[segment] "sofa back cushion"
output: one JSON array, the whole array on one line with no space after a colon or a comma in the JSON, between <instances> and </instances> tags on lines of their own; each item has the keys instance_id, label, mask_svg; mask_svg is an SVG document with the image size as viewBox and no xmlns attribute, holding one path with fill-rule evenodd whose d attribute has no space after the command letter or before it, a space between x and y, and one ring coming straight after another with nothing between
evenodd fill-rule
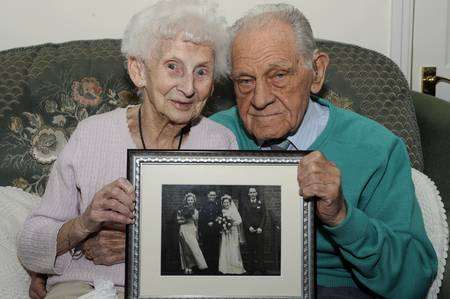
<instances>
[{"instance_id":1,"label":"sofa back cushion","mask_svg":"<svg viewBox=\"0 0 450 299\"><path fill-rule=\"evenodd\" d=\"M59 152L63 148L78 122L90 115L109 111L118 106L124 107L130 104L137 104L138 100L126 72L124 60L120 52L120 40L94 40L90 41L76 41L58 44L49 44L8 50L0 52L0 138L0 166L2 170L0 177L0 186L12 185L42 196L50 170ZM386 57L376 52L355 46L329 41L318 41L319 47L330 54L331 64L327 74L327 81L320 95L331 100L336 105L365 115L381 123L401 137L407 145L413 166L419 170L423 169L420 139L414 110L406 81L397 66ZM231 82L226 80L216 86L215 92L204 110L204 114L208 115L234 105L234 94Z\"/></svg>"}]
</instances>

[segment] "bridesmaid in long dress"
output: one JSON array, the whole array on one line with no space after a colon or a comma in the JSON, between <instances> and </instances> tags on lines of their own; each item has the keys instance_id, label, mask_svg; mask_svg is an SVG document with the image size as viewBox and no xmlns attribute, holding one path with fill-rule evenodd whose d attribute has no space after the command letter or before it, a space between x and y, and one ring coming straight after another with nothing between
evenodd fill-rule
<instances>
[{"instance_id":1,"label":"bridesmaid in long dress","mask_svg":"<svg viewBox=\"0 0 450 299\"><path fill-rule=\"evenodd\" d=\"M222 230L221 235L221 242L219 260L219 271L224 274L241 274L245 273L245 268L244 270L240 249L239 234L239 230L238 228L242 221L241 217L230 195L226 194L221 197L222 208L222 216L231 219L231 227Z\"/></svg>"},{"instance_id":2,"label":"bridesmaid in long dress","mask_svg":"<svg viewBox=\"0 0 450 299\"><path fill-rule=\"evenodd\" d=\"M195 208L196 196L192 193L187 193L184 199L185 203L184 206L177 211L177 221L180 226L179 231L179 242L180 252L181 268L185 274L192 274L192 269L196 266L199 270L203 270L207 268L207 264L198 242L198 225L199 211Z\"/></svg>"}]
</instances>

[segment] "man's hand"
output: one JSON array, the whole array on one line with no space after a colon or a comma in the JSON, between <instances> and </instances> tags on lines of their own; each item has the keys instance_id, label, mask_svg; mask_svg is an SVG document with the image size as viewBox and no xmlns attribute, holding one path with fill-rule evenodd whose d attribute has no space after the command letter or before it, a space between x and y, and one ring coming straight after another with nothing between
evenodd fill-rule
<instances>
[{"instance_id":1,"label":"man's hand","mask_svg":"<svg viewBox=\"0 0 450 299\"><path fill-rule=\"evenodd\" d=\"M260 234L264 231L260 228L257 228L256 231L257 234Z\"/></svg>"},{"instance_id":2,"label":"man's hand","mask_svg":"<svg viewBox=\"0 0 450 299\"><path fill-rule=\"evenodd\" d=\"M120 178L105 186L95 194L93 200L84 213L80 216L82 224L86 230L92 233L99 230L104 222L109 222L123 224L132 224L134 217L133 213L135 197L134 188L132 184L127 180L123 178Z\"/></svg>"},{"instance_id":3,"label":"man's hand","mask_svg":"<svg viewBox=\"0 0 450 299\"><path fill-rule=\"evenodd\" d=\"M46 285L47 277L46 275L33 272L29 271L30 276L31 280L29 290L29 295L31 299L43 299L46 295Z\"/></svg>"},{"instance_id":4,"label":"man's hand","mask_svg":"<svg viewBox=\"0 0 450 299\"><path fill-rule=\"evenodd\" d=\"M249 230L252 234L253 233L256 231L251 225L249 228Z\"/></svg>"},{"instance_id":5,"label":"man's hand","mask_svg":"<svg viewBox=\"0 0 450 299\"><path fill-rule=\"evenodd\" d=\"M318 151L314 151L301 159L299 164L297 177L300 190L300 195L307 199L311 199L316 200L316 214L323 223L329 226L337 226L346 216L346 208L341 189L341 176L340 171L333 162L329 161Z\"/></svg>"},{"instance_id":6,"label":"man's hand","mask_svg":"<svg viewBox=\"0 0 450 299\"><path fill-rule=\"evenodd\" d=\"M125 231L123 227L123 229L115 230L108 228L100 230L95 236L88 239L84 242L82 247L82 251L87 259L92 260L94 264L99 265L106 265L108 266L124 262L125 260Z\"/></svg>"},{"instance_id":7,"label":"man's hand","mask_svg":"<svg viewBox=\"0 0 450 299\"><path fill-rule=\"evenodd\" d=\"M211 227L212 227L214 223L212 222L208 222L208 226Z\"/></svg>"}]
</instances>

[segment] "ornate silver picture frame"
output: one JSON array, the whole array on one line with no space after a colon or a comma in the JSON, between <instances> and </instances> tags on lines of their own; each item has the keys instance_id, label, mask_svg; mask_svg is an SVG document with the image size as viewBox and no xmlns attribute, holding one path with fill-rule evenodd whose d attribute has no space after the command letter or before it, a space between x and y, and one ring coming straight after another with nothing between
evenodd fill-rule
<instances>
[{"instance_id":1,"label":"ornate silver picture frame","mask_svg":"<svg viewBox=\"0 0 450 299\"><path fill-rule=\"evenodd\" d=\"M313 202L305 201L299 196L297 180L297 166L304 153L299 151L278 152L268 151L176 151L128 150L128 178L135 187L136 196L135 223L127 227L125 298L314 298L314 208Z\"/></svg>"}]
</instances>

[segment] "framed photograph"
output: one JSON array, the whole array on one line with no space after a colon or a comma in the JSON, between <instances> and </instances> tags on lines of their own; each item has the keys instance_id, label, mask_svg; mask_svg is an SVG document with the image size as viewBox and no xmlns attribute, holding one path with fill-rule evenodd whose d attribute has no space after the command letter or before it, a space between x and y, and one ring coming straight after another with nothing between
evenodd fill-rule
<instances>
[{"instance_id":1,"label":"framed photograph","mask_svg":"<svg viewBox=\"0 0 450 299\"><path fill-rule=\"evenodd\" d=\"M127 227L126 270L125 296L131 298L314 298L314 218L313 203L304 201L299 195L297 176L297 166L305 151L176 151L128 150L128 179L135 185L136 194L135 223Z\"/></svg>"}]
</instances>

